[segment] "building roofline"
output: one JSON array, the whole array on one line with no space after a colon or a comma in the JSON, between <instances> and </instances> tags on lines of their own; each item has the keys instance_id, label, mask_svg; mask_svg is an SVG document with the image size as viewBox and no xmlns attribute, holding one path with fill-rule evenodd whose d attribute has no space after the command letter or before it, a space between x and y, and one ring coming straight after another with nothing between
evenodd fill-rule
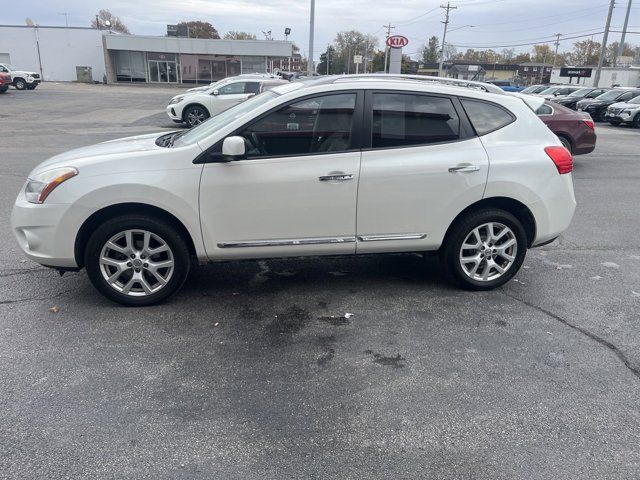
<instances>
[{"instance_id":1,"label":"building roofline","mask_svg":"<svg viewBox=\"0 0 640 480\"><path fill-rule=\"evenodd\" d=\"M69 26L41 25L20 25L0 24L0 28L8 27L15 28L33 28L31 29L40 28L63 29L87 30L105 31L104 30L100 30L96 28L90 27L73 26Z\"/></svg>"}]
</instances>

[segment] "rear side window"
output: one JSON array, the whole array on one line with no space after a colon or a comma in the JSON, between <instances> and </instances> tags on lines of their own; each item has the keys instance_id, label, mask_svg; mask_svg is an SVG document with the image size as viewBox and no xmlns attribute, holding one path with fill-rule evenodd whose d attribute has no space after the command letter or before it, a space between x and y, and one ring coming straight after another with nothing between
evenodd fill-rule
<instances>
[{"instance_id":1,"label":"rear side window","mask_svg":"<svg viewBox=\"0 0 640 480\"><path fill-rule=\"evenodd\" d=\"M503 108L497 105L487 102L461 98L461 102L470 120L479 136L489 133L504 127L515 120L514 116Z\"/></svg>"},{"instance_id":2,"label":"rear side window","mask_svg":"<svg viewBox=\"0 0 640 480\"><path fill-rule=\"evenodd\" d=\"M400 93L373 93L372 124L372 148L385 148L418 145L457 140L460 134L460 120L450 98Z\"/></svg>"}]
</instances>

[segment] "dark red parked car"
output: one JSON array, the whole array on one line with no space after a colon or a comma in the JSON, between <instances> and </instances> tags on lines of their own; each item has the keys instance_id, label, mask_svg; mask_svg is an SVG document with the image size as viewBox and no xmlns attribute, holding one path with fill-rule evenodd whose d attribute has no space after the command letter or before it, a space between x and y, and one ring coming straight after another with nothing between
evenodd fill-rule
<instances>
[{"instance_id":1,"label":"dark red parked car","mask_svg":"<svg viewBox=\"0 0 640 480\"><path fill-rule=\"evenodd\" d=\"M11 78L9 74L0 72L0 93L5 93L8 89L12 82L11 83Z\"/></svg>"},{"instance_id":2,"label":"dark red parked car","mask_svg":"<svg viewBox=\"0 0 640 480\"><path fill-rule=\"evenodd\" d=\"M596 141L596 137L593 120L589 114L584 112L577 112L558 104L547 101L536 112L541 120L559 137L563 145L574 155L579 155L591 153L595 149Z\"/></svg>"}]
</instances>

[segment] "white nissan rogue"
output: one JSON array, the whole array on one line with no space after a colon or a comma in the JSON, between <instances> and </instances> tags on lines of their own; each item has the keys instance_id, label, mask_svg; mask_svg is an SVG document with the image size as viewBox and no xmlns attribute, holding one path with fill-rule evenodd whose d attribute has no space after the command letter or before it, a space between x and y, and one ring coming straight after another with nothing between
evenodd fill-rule
<instances>
[{"instance_id":1,"label":"white nissan rogue","mask_svg":"<svg viewBox=\"0 0 640 480\"><path fill-rule=\"evenodd\" d=\"M551 242L569 226L575 207L571 155L533 112L531 102L544 101L440 83L436 80L395 77L346 76L282 85L218 114L192 130L125 138L75 150L51 158L34 169L14 204L11 227L28 258L61 271L85 268L93 285L108 298L127 305L150 305L164 300L182 287L194 258L201 262L278 257L438 251L447 276L465 289L484 290L498 287L513 277L521 266L528 248Z\"/></svg>"}]
</instances>

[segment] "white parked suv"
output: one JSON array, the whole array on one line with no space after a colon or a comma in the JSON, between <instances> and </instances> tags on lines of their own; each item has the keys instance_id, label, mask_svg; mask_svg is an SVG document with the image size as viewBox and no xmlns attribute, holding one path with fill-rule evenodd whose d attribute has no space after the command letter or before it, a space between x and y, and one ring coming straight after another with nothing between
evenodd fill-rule
<instances>
[{"instance_id":1,"label":"white parked suv","mask_svg":"<svg viewBox=\"0 0 640 480\"><path fill-rule=\"evenodd\" d=\"M202 90L196 89L173 97L166 109L167 115L174 121L178 123L183 122L192 127L199 125L210 117L244 101L252 96L279 85L289 83L286 81L261 75L229 77Z\"/></svg>"},{"instance_id":2,"label":"white parked suv","mask_svg":"<svg viewBox=\"0 0 640 480\"><path fill-rule=\"evenodd\" d=\"M438 252L447 275L464 288L482 291L502 285L518 273L528 248L551 242L569 226L576 206L572 181L572 157L529 106L542 98L494 93L402 77L323 77L322 79L279 86L225 111L194 129L114 140L60 154L36 167L16 199L11 221L18 243L31 260L64 271L85 268L94 286L110 299L129 305L157 304L182 287L194 259L201 262L300 256L368 254L391 252Z\"/></svg>"},{"instance_id":3,"label":"white parked suv","mask_svg":"<svg viewBox=\"0 0 640 480\"><path fill-rule=\"evenodd\" d=\"M28 89L33 91L41 81L40 74L33 72L16 70L11 64L5 63L0 63L0 72L9 73L12 79L12 84L16 89L21 90Z\"/></svg>"}]
</instances>

